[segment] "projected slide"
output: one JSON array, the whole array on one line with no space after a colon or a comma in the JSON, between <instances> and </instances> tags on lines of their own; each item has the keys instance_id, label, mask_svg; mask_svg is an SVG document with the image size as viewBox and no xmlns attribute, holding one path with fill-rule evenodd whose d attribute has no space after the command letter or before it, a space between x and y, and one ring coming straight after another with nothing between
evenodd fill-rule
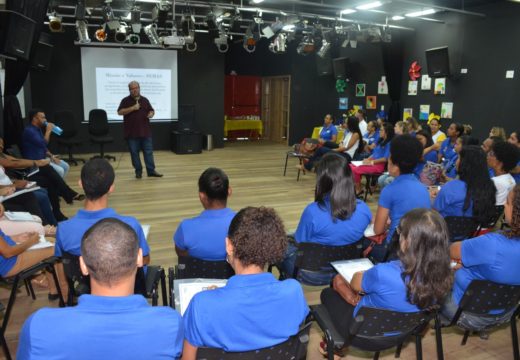
<instances>
[{"instance_id":1,"label":"projected slide","mask_svg":"<svg viewBox=\"0 0 520 360\"><path fill-rule=\"evenodd\" d=\"M129 95L128 84L131 81L137 81L140 85L141 95L148 98L155 111L155 119L171 119L171 70L167 69L145 69L113 68L96 68L96 83L97 107L105 110L109 120L121 120L124 118L116 113L120 103L123 98Z\"/></svg>"}]
</instances>

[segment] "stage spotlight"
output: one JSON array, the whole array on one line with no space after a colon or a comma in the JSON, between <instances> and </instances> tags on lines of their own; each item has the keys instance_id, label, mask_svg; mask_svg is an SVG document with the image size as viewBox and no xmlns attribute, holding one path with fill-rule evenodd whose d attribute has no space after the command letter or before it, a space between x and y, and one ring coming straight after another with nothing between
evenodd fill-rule
<instances>
[{"instance_id":1,"label":"stage spotlight","mask_svg":"<svg viewBox=\"0 0 520 360\"><path fill-rule=\"evenodd\" d=\"M50 15L49 16L49 28L51 31L52 32L62 32L63 30L62 21L61 17L57 16L55 11Z\"/></svg>"},{"instance_id":2,"label":"stage spotlight","mask_svg":"<svg viewBox=\"0 0 520 360\"><path fill-rule=\"evenodd\" d=\"M331 43L330 43L325 39L323 39L321 48L318 50L317 55L321 57L321 58L325 58L331 47Z\"/></svg>"},{"instance_id":3,"label":"stage spotlight","mask_svg":"<svg viewBox=\"0 0 520 360\"><path fill-rule=\"evenodd\" d=\"M251 27L249 27L246 32L244 36L243 45L244 48L247 52L252 53L256 50L256 41L253 34Z\"/></svg>"},{"instance_id":4,"label":"stage spotlight","mask_svg":"<svg viewBox=\"0 0 520 360\"><path fill-rule=\"evenodd\" d=\"M283 33L279 33L271 43L270 42L269 49L270 51L277 54L284 53L286 52L287 44L287 34Z\"/></svg>"},{"instance_id":5,"label":"stage spotlight","mask_svg":"<svg viewBox=\"0 0 520 360\"><path fill-rule=\"evenodd\" d=\"M80 0L78 0L78 2L75 9L75 14L76 20L85 20L86 10L85 6L84 1Z\"/></svg>"},{"instance_id":6,"label":"stage spotlight","mask_svg":"<svg viewBox=\"0 0 520 360\"><path fill-rule=\"evenodd\" d=\"M208 27L208 30L210 38L215 38L219 36L219 31L216 16L213 12L209 12L211 13L208 13L205 19L205 21Z\"/></svg>"},{"instance_id":7,"label":"stage spotlight","mask_svg":"<svg viewBox=\"0 0 520 360\"><path fill-rule=\"evenodd\" d=\"M219 36L213 40L217 48L220 53L224 53L228 51L229 47L228 42L228 37L225 33L221 32Z\"/></svg>"},{"instance_id":8,"label":"stage spotlight","mask_svg":"<svg viewBox=\"0 0 520 360\"><path fill-rule=\"evenodd\" d=\"M148 38L151 44L156 45L161 45L161 41L158 35L157 30L157 26L154 22L153 24L150 24L145 27L144 26L144 31Z\"/></svg>"},{"instance_id":9,"label":"stage spotlight","mask_svg":"<svg viewBox=\"0 0 520 360\"><path fill-rule=\"evenodd\" d=\"M76 20L76 28L78 36L78 41L83 44L90 43L91 41L89 37L88 31L88 27L85 21L86 20Z\"/></svg>"},{"instance_id":10,"label":"stage spotlight","mask_svg":"<svg viewBox=\"0 0 520 360\"><path fill-rule=\"evenodd\" d=\"M140 7L134 6L130 12L130 20L132 31L133 33L138 34L141 32L142 25L141 24L141 12L139 8Z\"/></svg>"},{"instance_id":11,"label":"stage spotlight","mask_svg":"<svg viewBox=\"0 0 520 360\"><path fill-rule=\"evenodd\" d=\"M106 32L104 27L102 27L95 32L95 36L98 41L103 42L107 39L107 32Z\"/></svg>"},{"instance_id":12,"label":"stage spotlight","mask_svg":"<svg viewBox=\"0 0 520 360\"><path fill-rule=\"evenodd\" d=\"M165 28L168 16L168 14L171 9L171 1L167 0L160 0L158 4L152 10L152 21L157 21L157 27L161 28Z\"/></svg>"},{"instance_id":13,"label":"stage spotlight","mask_svg":"<svg viewBox=\"0 0 520 360\"><path fill-rule=\"evenodd\" d=\"M130 44L136 45L140 43L140 36L134 33L133 34L129 34L126 39Z\"/></svg>"},{"instance_id":14,"label":"stage spotlight","mask_svg":"<svg viewBox=\"0 0 520 360\"><path fill-rule=\"evenodd\" d=\"M303 55L307 55L315 51L315 47L314 40L311 36L307 35L306 35L299 44L296 50L298 54Z\"/></svg>"},{"instance_id":15,"label":"stage spotlight","mask_svg":"<svg viewBox=\"0 0 520 360\"><path fill-rule=\"evenodd\" d=\"M113 11L110 5L106 4L102 9L102 12L103 18L108 27L108 29L114 31L118 29L119 29L120 25L119 21L115 19Z\"/></svg>"},{"instance_id":16,"label":"stage spotlight","mask_svg":"<svg viewBox=\"0 0 520 360\"><path fill-rule=\"evenodd\" d=\"M125 23L120 23L120 27L116 30L115 37L115 41L121 43L125 42L127 38L127 27Z\"/></svg>"}]
</instances>

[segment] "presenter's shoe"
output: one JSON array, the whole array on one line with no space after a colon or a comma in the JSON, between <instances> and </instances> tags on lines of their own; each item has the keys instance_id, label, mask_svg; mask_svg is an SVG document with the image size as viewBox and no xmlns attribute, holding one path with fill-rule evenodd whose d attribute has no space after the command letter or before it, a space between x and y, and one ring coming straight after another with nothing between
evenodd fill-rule
<instances>
[{"instance_id":1,"label":"presenter's shoe","mask_svg":"<svg viewBox=\"0 0 520 360\"><path fill-rule=\"evenodd\" d=\"M142 174L140 173L136 173L135 177L137 178L135 179L141 179L142 178Z\"/></svg>"},{"instance_id":2,"label":"presenter's shoe","mask_svg":"<svg viewBox=\"0 0 520 360\"><path fill-rule=\"evenodd\" d=\"M164 177L162 176L164 175L159 173L155 171L153 172L148 174L147 176L150 177Z\"/></svg>"}]
</instances>

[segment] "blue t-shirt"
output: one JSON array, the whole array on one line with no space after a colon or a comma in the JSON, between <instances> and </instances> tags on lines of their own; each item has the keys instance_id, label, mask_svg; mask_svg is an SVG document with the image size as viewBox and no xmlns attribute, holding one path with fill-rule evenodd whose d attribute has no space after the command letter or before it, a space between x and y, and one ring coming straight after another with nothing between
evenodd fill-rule
<instances>
[{"instance_id":1,"label":"blue t-shirt","mask_svg":"<svg viewBox=\"0 0 520 360\"><path fill-rule=\"evenodd\" d=\"M442 143L439 151L441 155L444 159L443 164L449 160L457 154L454 149L455 143L451 143L451 139L447 137Z\"/></svg>"},{"instance_id":2,"label":"blue t-shirt","mask_svg":"<svg viewBox=\"0 0 520 360\"><path fill-rule=\"evenodd\" d=\"M396 177L394 181L382 189L379 201L379 206L388 209L391 222L386 240L387 244L391 239L394 232L399 223L401 217L411 210L418 208L423 208L430 209L431 205L429 193L426 187L418 180L414 174L406 174Z\"/></svg>"},{"instance_id":3,"label":"blue t-shirt","mask_svg":"<svg viewBox=\"0 0 520 360\"><path fill-rule=\"evenodd\" d=\"M297 229L295 235L295 239L298 243L307 242L316 243L333 246L341 246L351 244L360 240L363 236L364 231L371 220L371 213L369 208L362 200L356 200L356 209L349 219L343 220L332 218L331 211L330 198L327 196L322 207L316 202L309 204L305 209L302 215Z\"/></svg>"},{"instance_id":4,"label":"blue t-shirt","mask_svg":"<svg viewBox=\"0 0 520 360\"><path fill-rule=\"evenodd\" d=\"M379 131L375 131L373 134L369 134L368 132L364 135L363 136L363 140L368 144L366 145L371 145L377 142L379 139L380 138Z\"/></svg>"},{"instance_id":5,"label":"blue t-shirt","mask_svg":"<svg viewBox=\"0 0 520 360\"><path fill-rule=\"evenodd\" d=\"M12 269L16 263L17 259L17 256L13 256L9 258L5 258L4 256L0 254L0 274L1 276L5 276ZM0 235L9 246L14 246L17 244L12 239L0 230Z\"/></svg>"},{"instance_id":6,"label":"blue t-shirt","mask_svg":"<svg viewBox=\"0 0 520 360\"><path fill-rule=\"evenodd\" d=\"M456 163L456 162L458 158L458 154L456 154L448 160L443 162L444 169L446 173L446 175L450 178L454 178L457 176Z\"/></svg>"},{"instance_id":7,"label":"blue t-shirt","mask_svg":"<svg viewBox=\"0 0 520 360\"><path fill-rule=\"evenodd\" d=\"M58 225L56 235L55 256L61 257L64 251L74 255L81 256L81 241L85 232L98 221L107 218L115 218L120 220L129 225L136 233L144 256L149 256L150 250L140 223L135 218L128 216L123 216L118 214L111 208L94 211L89 211L82 209L78 210L77 214L68 220L60 222Z\"/></svg>"},{"instance_id":8,"label":"blue t-shirt","mask_svg":"<svg viewBox=\"0 0 520 360\"><path fill-rule=\"evenodd\" d=\"M235 215L234 211L228 208L214 210L205 210L198 216L190 219L186 219L181 222L174 235L173 240L176 246L182 250L187 250L190 256L200 259L214 261L222 260L226 259L225 239L227 236L230 223Z\"/></svg>"},{"instance_id":9,"label":"blue t-shirt","mask_svg":"<svg viewBox=\"0 0 520 360\"><path fill-rule=\"evenodd\" d=\"M424 161L428 161L432 162L437 163L438 159L438 152L435 150L433 150L424 155Z\"/></svg>"},{"instance_id":10,"label":"blue t-shirt","mask_svg":"<svg viewBox=\"0 0 520 360\"><path fill-rule=\"evenodd\" d=\"M338 131L336 127L332 124L330 124L330 125L326 127L324 125L320 133L320 138L326 141L331 141L333 136L338 134Z\"/></svg>"},{"instance_id":11,"label":"blue t-shirt","mask_svg":"<svg viewBox=\"0 0 520 360\"><path fill-rule=\"evenodd\" d=\"M371 156L372 159L379 159L383 158L388 159L388 158L390 154L390 142L387 143L387 144L383 146L380 144L377 145L374 149Z\"/></svg>"},{"instance_id":12,"label":"blue t-shirt","mask_svg":"<svg viewBox=\"0 0 520 360\"><path fill-rule=\"evenodd\" d=\"M464 211L463 209L467 190L467 186L465 182L458 179L450 181L443 185L434 202L433 208L439 212L443 217L452 216L464 216L469 217L473 216L472 201L470 201L469 207Z\"/></svg>"},{"instance_id":13,"label":"blue t-shirt","mask_svg":"<svg viewBox=\"0 0 520 360\"><path fill-rule=\"evenodd\" d=\"M47 143L45 140L41 129L31 124L27 125L22 134L22 153L24 158L32 160L36 160L45 159L47 156Z\"/></svg>"},{"instance_id":14,"label":"blue t-shirt","mask_svg":"<svg viewBox=\"0 0 520 360\"><path fill-rule=\"evenodd\" d=\"M117 359L172 359L181 357L184 336L181 316L176 311L168 307L153 307L148 304L145 298L140 295L134 295L123 297L109 297L89 295L81 295L78 301L78 305L73 307L40 309L29 317L22 328L17 356L18 359L47 360L70 359L83 360L112 358Z\"/></svg>"},{"instance_id":15,"label":"blue t-shirt","mask_svg":"<svg viewBox=\"0 0 520 360\"><path fill-rule=\"evenodd\" d=\"M198 347L206 346L234 352L254 350L271 346L284 342L291 336L297 333L309 310L300 284L294 279L279 281L270 273L261 273L248 275L236 275L230 278L224 287L213 290L202 291L193 297L183 317L186 340L192 345Z\"/></svg>"},{"instance_id":16,"label":"blue t-shirt","mask_svg":"<svg viewBox=\"0 0 520 360\"><path fill-rule=\"evenodd\" d=\"M515 180L516 184L519 184L520 182L520 173L516 174L511 174ZM517 164L517 166L520 166L520 160ZM494 174L493 175L494 177Z\"/></svg>"},{"instance_id":17,"label":"blue t-shirt","mask_svg":"<svg viewBox=\"0 0 520 360\"><path fill-rule=\"evenodd\" d=\"M354 317L361 307L369 307L404 312L417 312L421 310L416 306L407 301L407 292L406 285L402 278L401 274L403 271L401 262L398 260L378 264L363 273L362 283L361 285L362 289L365 294L361 299L354 311Z\"/></svg>"},{"instance_id":18,"label":"blue t-shirt","mask_svg":"<svg viewBox=\"0 0 520 360\"><path fill-rule=\"evenodd\" d=\"M479 237L463 241L461 245L461 259L464 266L455 272L455 279L453 291L453 300L458 304L462 298L464 292L472 280L487 280L502 284L515 285L520 285L520 239L516 238L510 239L501 233L488 233Z\"/></svg>"}]
</instances>

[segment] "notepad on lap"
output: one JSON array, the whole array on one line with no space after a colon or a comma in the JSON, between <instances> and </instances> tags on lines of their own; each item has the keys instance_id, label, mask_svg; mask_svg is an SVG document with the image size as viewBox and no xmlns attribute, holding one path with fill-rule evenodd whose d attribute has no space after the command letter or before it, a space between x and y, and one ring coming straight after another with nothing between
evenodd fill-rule
<instances>
[{"instance_id":1,"label":"notepad on lap","mask_svg":"<svg viewBox=\"0 0 520 360\"><path fill-rule=\"evenodd\" d=\"M4 214L7 219L11 221L35 221L35 220L32 215L28 212L14 212L6 211Z\"/></svg>"},{"instance_id":2,"label":"notepad on lap","mask_svg":"<svg viewBox=\"0 0 520 360\"><path fill-rule=\"evenodd\" d=\"M227 281L226 279L208 279L196 278L194 279L186 279L174 280L175 302L175 308L179 311L182 316L186 310L192 298L198 293L202 291L211 291L210 289L214 287L222 287L226 285Z\"/></svg>"},{"instance_id":3,"label":"notepad on lap","mask_svg":"<svg viewBox=\"0 0 520 360\"><path fill-rule=\"evenodd\" d=\"M351 161L351 164L357 167L360 166L366 165L362 163L364 162L362 161Z\"/></svg>"},{"instance_id":4,"label":"notepad on lap","mask_svg":"<svg viewBox=\"0 0 520 360\"><path fill-rule=\"evenodd\" d=\"M54 246L54 244L46 239L44 235L40 235L39 242L27 249L30 251L30 250L34 250L46 248Z\"/></svg>"},{"instance_id":5,"label":"notepad on lap","mask_svg":"<svg viewBox=\"0 0 520 360\"><path fill-rule=\"evenodd\" d=\"M349 282L351 282L353 275L357 272L362 271L366 271L374 266L370 260L366 258L360 258L362 259L345 260L332 262L331 264L336 270L342 276Z\"/></svg>"}]
</instances>

